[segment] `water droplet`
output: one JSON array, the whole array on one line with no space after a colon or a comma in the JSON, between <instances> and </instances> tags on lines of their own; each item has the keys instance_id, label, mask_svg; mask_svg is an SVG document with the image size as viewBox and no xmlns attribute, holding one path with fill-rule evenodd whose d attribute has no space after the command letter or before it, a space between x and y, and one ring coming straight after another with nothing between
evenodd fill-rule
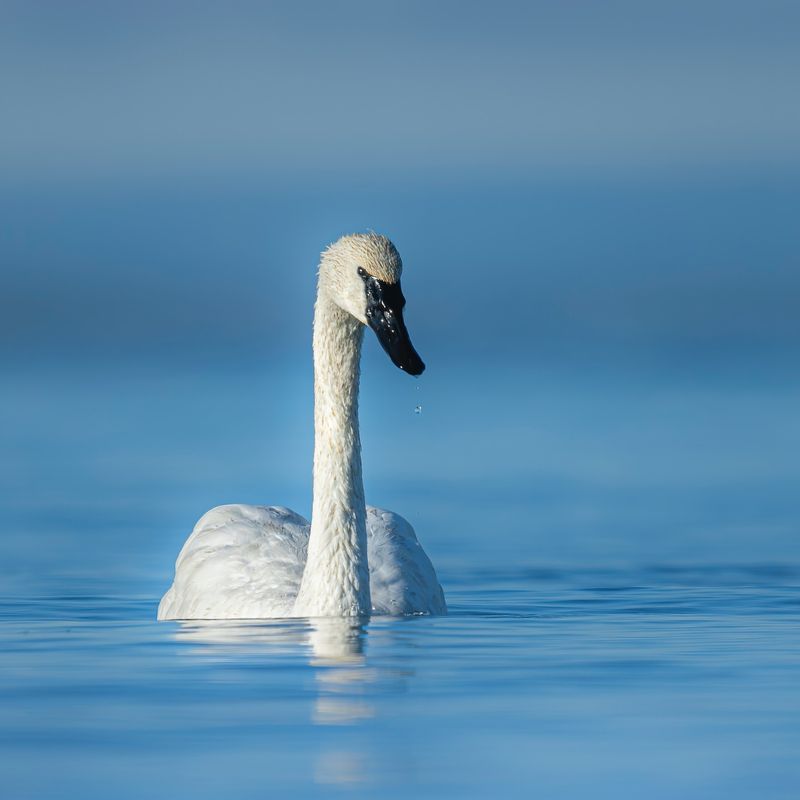
<instances>
[{"instance_id":1,"label":"water droplet","mask_svg":"<svg viewBox=\"0 0 800 800\"><path fill-rule=\"evenodd\" d=\"M422 413L422 405L416 405L415 410L414 408L414 413L418 415Z\"/></svg>"}]
</instances>

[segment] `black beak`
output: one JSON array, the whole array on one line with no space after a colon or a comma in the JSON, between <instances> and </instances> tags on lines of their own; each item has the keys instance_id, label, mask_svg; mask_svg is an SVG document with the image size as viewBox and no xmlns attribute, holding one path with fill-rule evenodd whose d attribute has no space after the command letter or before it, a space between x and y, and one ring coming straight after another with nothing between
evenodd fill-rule
<instances>
[{"instance_id":1,"label":"black beak","mask_svg":"<svg viewBox=\"0 0 800 800\"><path fill-rule=\"evenodd\" d=\"M365 282L367 303L366 315L368 324L376 334L381 345L396 366L414 376L420 375L425 370L425 365L412 345L403 318L402 312L405 302L399 282L394 284L383 282L366 272L363 268L359 268L359 274Z\"/></svg>"}]
</instances>

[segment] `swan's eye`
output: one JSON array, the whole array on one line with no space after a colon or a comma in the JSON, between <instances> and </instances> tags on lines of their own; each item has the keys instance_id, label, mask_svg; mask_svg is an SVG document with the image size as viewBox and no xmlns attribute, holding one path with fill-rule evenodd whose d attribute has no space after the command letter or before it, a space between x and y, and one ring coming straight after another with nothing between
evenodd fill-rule
<instances>
[{"instance_id":1,"label":"swan's eye","mask_svg":"<svg viewBox=\"0 0 800 800\"><path fill-rule=\"evenodd\" d=\"M368 273L366 271L363 267L359 266L357 269L359 275L362 279L366 277L367 277Z\"/></svg>"}]
</instances>

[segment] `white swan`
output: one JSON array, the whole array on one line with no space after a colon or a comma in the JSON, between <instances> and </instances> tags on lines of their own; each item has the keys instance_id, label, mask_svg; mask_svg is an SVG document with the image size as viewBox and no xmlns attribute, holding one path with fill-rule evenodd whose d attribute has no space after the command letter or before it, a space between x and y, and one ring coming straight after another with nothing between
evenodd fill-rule
<instances>
[{"instance_id":1,"label":"white swan","mask_svg":"<svg viewBox=\"0 0 800 800\"><path fill-rule=\"evenodd\" d=\"M359 364L364 325L369 325L396 366L416 376L425 369L409 338L401 313L405 302L400 287L401 259L394 245L385 237L370 233L342 237L321 255L313 337L314 362L315 422L312 523L283 507L228 505L212 509L200 519L178 557L174 582L159 604L158 619L199 619L356 616L371 614L446 614L445 599L433 567L408 522L392 512L366 506L362 478L358 416Z\"/></svg>"}]
</instances>

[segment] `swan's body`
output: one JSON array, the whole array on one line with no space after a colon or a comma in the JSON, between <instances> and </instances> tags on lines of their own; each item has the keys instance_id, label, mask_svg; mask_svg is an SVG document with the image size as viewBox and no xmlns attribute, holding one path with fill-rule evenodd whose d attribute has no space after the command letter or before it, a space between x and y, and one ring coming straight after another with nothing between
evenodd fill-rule
<instances>
[{"instance_id":1,"label":"swan's body","mask_svg":"<svg viewBox=\"0 0 800 800\"><path fill-rule=\"evenodd\" d=\"M174 583L160 603L158 619L260 618L298 616L357 616L369 614L446 613L445 600L434 569L418 542L411 526L398 514L366 507L362 480L358 418L359 363L364 324L373 328L395 364L416 376L425 368L411 344L402 318L403 299L399 284L402 265L394 245L384 237L371 234L344 237L323 253L314 322L315 436L312 523L281 507L232 505L215 508L200 520L179 555Z\"/></svg>"},{"instance_id":2,"label":"swan's body","mask_svg":"<svg viewBox=\"0 0 800 800\"><path fill-rule=\"evenodd\" d=\"M200 519L178 557L175 582L161 602L158 618L205 619L246 618L256 619L292 616L306 561L310 526L304 518L285 508L244 505L228 505L212 509ZM367 546L373 614L446 613L445 601L432 565L419 544L412 528L403 518L389 511L367 508Z\"/></svg>"}]
</instances>

